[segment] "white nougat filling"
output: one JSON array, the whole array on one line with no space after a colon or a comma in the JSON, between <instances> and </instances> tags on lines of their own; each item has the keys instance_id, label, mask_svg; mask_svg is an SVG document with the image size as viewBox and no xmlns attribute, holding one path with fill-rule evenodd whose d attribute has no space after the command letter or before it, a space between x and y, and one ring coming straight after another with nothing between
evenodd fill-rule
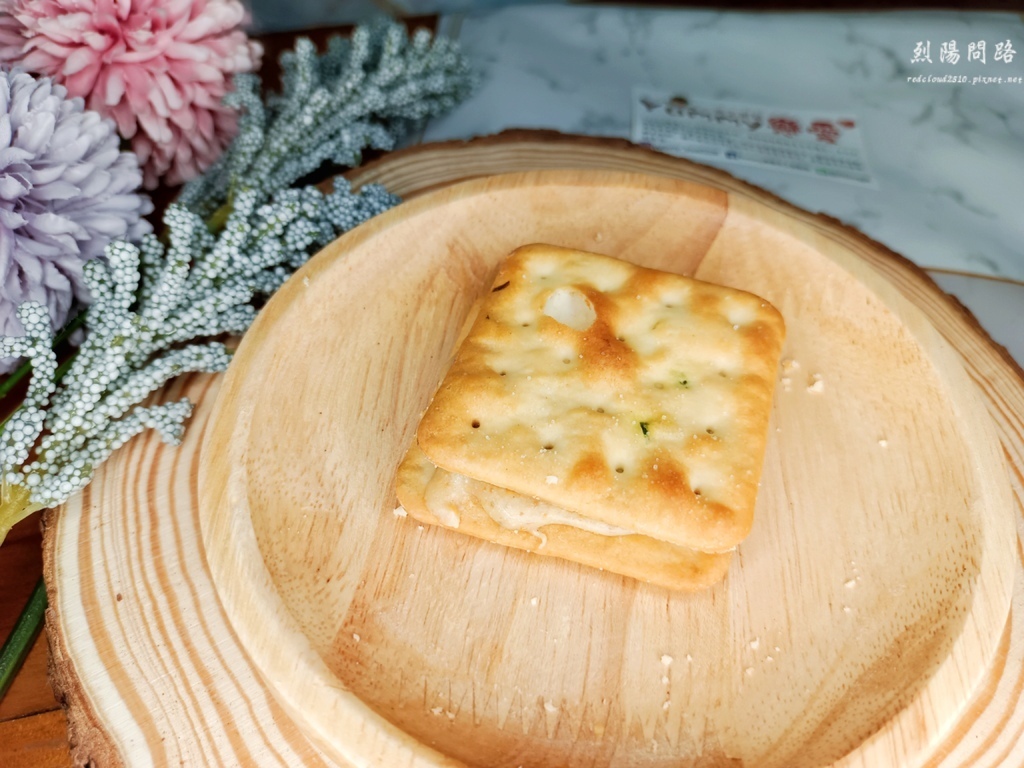
<instances>
[{"instance_id":1,"label":"white nougat filling","mask_svg":"<svg viewBox=\"0 0 1024 768\"><path fill-rule=\"evenodd\" d=\"M633 530L590 519L576 513L547 504L531 498L523 497L519 503L511 504L507 502L507 490L495 488L493 493L477 491L475 501L492 520L507 530L528 532L546 542L546 536L538 529L550 525L562 525L605 536L620 536L636 534ZM428 484L425 495L426 506L442 525L452 528L459 528L459 508L470 496L466 488L469 478L457 473L450 473L450 483L443 489L432 483Z\"/></svg>"}]
</instances>

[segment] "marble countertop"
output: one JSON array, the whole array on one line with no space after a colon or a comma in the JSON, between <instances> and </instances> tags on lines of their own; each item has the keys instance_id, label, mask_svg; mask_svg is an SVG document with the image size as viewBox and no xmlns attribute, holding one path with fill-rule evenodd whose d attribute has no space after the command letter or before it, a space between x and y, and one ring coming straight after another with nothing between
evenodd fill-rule
<instances>
[{"instance_id":1,"label":"marble countertop","mask_svg":"<svg viewBox=\"0 0 1024 768\"><path fill-rule=\"evenodd\" d=\"M632 138L636 88L648 88L687 96L776 109L844 114L856 120L871 184L859 184L792 171L700 156L692 158L719 167L808 210L825 212L856 228L927 269L1002 279L975 282L952 273L938 280L945 290L956 293L997 340L1024 362L1024 283L1024 230L1024 18L1011 14L931 12L871 13L750 13L595 6L535 5L508 8L477 15L442 17L440 30L458 39L484 75L477 93L448 116L431 123L422 138L426 141L487 135L509 127L544 128L573 133ZM987 44L982 63L978 42Z\"/></svg>"},{"instance_id":2,"label":"marble countertop","mask_svg":"<svg viewBox=\"0 0 1024 768\"><path fill-rule=\"evenodd\" d=\"M770 106L852 113L861 125L866 159L877 185L870 187L734 163L714 163L806 209L831 213L921 265L1024 280L1024 82L1011 84L907 82L908 76L1024 76L1024 19L1006 14L902 13L860 14L748 13L565 6L525 6L474 16L444 18L443 29L456 36L485 73L479 92L448 116L433 123L424 136L428 140L488 134L512 126L631 138L631 89L641 85L701 97ZM956 65L939 62L940 43L955 40L963 56ZM988 41L988 63L966 62L968 42ZM1010 62L993 60L995 42L1009 39L1019 52ZM930 40L932 63L912 63L916 43Z\"/></svg>"}]
</instances>

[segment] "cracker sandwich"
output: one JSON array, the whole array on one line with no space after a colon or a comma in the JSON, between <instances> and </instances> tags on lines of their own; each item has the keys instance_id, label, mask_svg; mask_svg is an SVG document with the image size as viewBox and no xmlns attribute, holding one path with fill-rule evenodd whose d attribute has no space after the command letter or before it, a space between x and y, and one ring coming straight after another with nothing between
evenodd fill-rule
<instances>
[{"instance_id":1,"label":"cracker sandwich","mask_svg":"<svg viewBox=\"0 0 1024 768\"><path fill-rule=\"evenodd\" d=\"M421 420L415 441L398 470L398 501L412 517L501 544L570 560L675 589L700 589L722 579L733 551L751 529L784 330L782 315L765 300L753 294L639 266L609 257L547 245L528 245L514 251L500 267L448 371Z\"/></svg>"}]
</instances>

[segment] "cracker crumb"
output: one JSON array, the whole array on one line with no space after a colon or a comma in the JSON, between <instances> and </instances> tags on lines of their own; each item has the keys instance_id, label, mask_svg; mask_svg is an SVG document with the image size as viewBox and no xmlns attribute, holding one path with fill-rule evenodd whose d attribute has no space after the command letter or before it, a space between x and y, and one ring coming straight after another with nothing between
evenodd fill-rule
<instances>
[{"instance_id":1,"label":"cracker crumb","mask_svg":"<svg viewBox=\"0 0 1024 768\"><path fill-rule=\"evenodd\" d=\"M883 448L887 447L888 443L888 441L884 438L878 440L878 445Z\"/></svg>"},{"instance_id":2,"label":"cracker crumb","mask_svg":"<svg viewBox=\"0 0 1024 768\"><path fill-rule=\"evenodd\" d=\"M403 518L407 517L407 511L400 505L394 509L393 513L395 517L399 518Z\"/></svg>"},{"instance_id":3,"label":"cracker crumb","mask_svg":"<svg viewBox=\"0 0 1024 768\"><path fill-rule=\"evenodd\" d=\"M666 654L661 656L661 662L665 667L669 667L673 662L674 660L672 656Z\"/></svg>"},{"instance_id":4,"label":"cracker crumb","mask_svg":"<svg viewBox=\"0 0 1024 768\"><path fill-rule=\"evenodd\" d=\"M306 287L310 286L310 281L308 276L304 276L302 280L302 284Z\"/></svg>"},{"instance_id":5,"label":"cracker crumb","mask_svg":"<svg viewBox=\"0 0 1024 768\"><path fill-rule=\"evenodd\" d=\"M530 602L531 606L537 606L539 603L539 599L536 597L531 597Z\"/></svg>"},{"instance_id":6,"label":"cracker crumb","mask_svg":"<svg viewBox=\"0 0 1024 768\"><path fill-rule=\"evenodd\" d=\"M794 359L790 358L786 358L781 361L781 364L783 371L790 372L794 371L800 368L799 362Z\"/></svg>"},{"instance_id":7,"label":"cracker crumb","mask_svg":"<svg viewBox=\"0 0 1024 768\"><path fill-rule=\"evenodd\" d=\"M845 588L851 589L855 587L857 583L857 578L851 578L844 583Z\"/></svg>"},{"instance_id":8,"label":"cracker crumb","mask_svg":"<svg viewBox=\"0 0 1024 768\"><path fill-rule=\"evenodd\" d=\"M361 639L361 636L357 633L353 633L352 636L353 640L358 643Z\"/></svg>"},{"instance_id":9,"label":"cracker crumb","mask_svg":"<svg viewBox=\"0 0 1024 768\"><path fill-rule=\"evenodd\" d=\"M755 638L749 642L751 643L749 644L751 649L756 650L759 648L760 642L759 638Z\"/></svg>"},{"instance_id":10,"label":"cracker crumb","mask_svg":"<svg viewBox=\"0 0 1024 768\"><path fill-rule=\"evenodd\" d=\"M545 711L549 714L554 714L559 712L559 708L553 704L547 701L544 701L544 707Z\"/></svg>"},{"instance_id":11,"label":"cracker crumb","mask_svg":"<svg viewBox=\"0 0 1024 768\"><path fill-rule=\"evenodd\" d=\"M754 668L752 667L748 667L745 669L745 673L749 678L749 676L753 676L754 672Z\"/></svg>"},{"instance_id":12,"label":"cracker crumb","mask_svg":"<svg viewBox=\"0 0 1024 768\"><path fill-rule=\"evenodd\" d=\"M667 685L670 683L670 679L667 675L663 675L665 676L662 676L661 681L663 684Z\"/></svg>"},{"instance_id":13,"label":"cracker crumb","mask_svg":"<svg viewBox=\"0 0 1024 768\"><path fill-rule=\"evenodd\" d=\"M843 608L843 612L847 614L851 613L851 608L848 606L844 606Z\"/></svg>"},{"instance_id":14,"label":"cracker crumb","mask_svg":"<svg viewBox=\"0 0 1024 768\"><path fill-rule=\"evenodd\" d=\"M807 391L816 394L824 391L824 382L821 374L817 373L812 375L812 382L807 386Z\"/></svg>"},{"instance_id":15,"label":"cracker crumb","mask_svg":"<svg viewBox=\"0 0 1024 768\"><path fill-rule=\"evenodd\" d=\"M552 475L548 475L546 478L546 484L553 485L558 484L559 480L557 476Z\"/></svg>"},{"instance_id":16,"label":"cracker crumb","mask_svg":"<svg viewBox=\"0 0 1024 768\"><path fill-rule=\"evenodd\" d=\"M692 655L687 653L686 658L687 663L692 663L693 659Z\"/></svg>"},{"instance_id":17,"label":"cracker crumb","mask_svg":"<svg viewBox=\"0 0 1024 768\"><path fill-rule=\"evenodd\" d=\"M440 716L444 711L442 707L438 706L431 708L430 712L436 716Z\"/></svg>"},{"instance_id":18,"label":"cracker crumb","mask_svg":"<svg viewBox=\"0 0 1024 768\"><path fill-rule=\"evenodd\" d=\"M670 700L666 700L663 704L662 706L664 711L670 710L671 702Z\"/></svg>"}]
</instances>

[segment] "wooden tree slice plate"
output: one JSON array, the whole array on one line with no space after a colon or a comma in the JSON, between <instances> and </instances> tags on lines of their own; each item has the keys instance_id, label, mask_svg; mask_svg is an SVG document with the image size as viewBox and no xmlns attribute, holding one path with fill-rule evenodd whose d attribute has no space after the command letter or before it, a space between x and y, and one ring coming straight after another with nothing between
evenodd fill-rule
<instances>
[{"instance_id":1,"label":"wooden tree slice plate","mask_svg":"<svg viewBox=\"0 0 1024 768\"><path fill-rule=\"evenodd\" d=\"M520 132L470 143L426 146L389 156L355 174L408 197L468 177L547 167L604 169L599 173L532 173L482 180L416 199L332 245L276 296L248 334L228 375L178 381L167 396L187 393L199 403L184 445L174 450L142 435L106 464L87 491L47 519L45 542L55 683L67 700L75 760L81 764L426 765L1017 765L1024 681L1023 573L1020 545L1024 467L1024 380L1005 354L918 270L851 230L794 208L716 171L616 142ZM777 304L789 321L786 357L799 363L779 388L755 531L737 553L724 585L689 597L554 560L514 552L394 517L393 470L440 375L462 318L497 258L528 239L585 247L757 291Z\"/></svg>"},{"instance_id":2,"label":"wooden tree slice plate","mask_svg":"<svg viewBox=\"0 0 1024 768\"><path fill-rule=\"evenodd\" d=\"M488 177L448 187L404 204L325 249L268 303L236 352L210 421L199 479L200 520L214 582L241 643L292 716L334 757L352 762L499 765L680 764L707 756L763 766L812 766L835 762L915 707L930 713L922 725L907 717L899 739L925 749L951 724L993 656L1009 608L1013 550L1008 475L983 404L954 355L917 309L841 247L757 201L689 182L620 172L563 170ZM394 516L396 471L473 303L489 288L498 262L517 246L535 242L592 250L747 290L770 300L787 320L787 343L760 490L756 529L739 549L724 584L697 595L672 593L588 568L506 549Z\"/></svg>"}]
</instances>

